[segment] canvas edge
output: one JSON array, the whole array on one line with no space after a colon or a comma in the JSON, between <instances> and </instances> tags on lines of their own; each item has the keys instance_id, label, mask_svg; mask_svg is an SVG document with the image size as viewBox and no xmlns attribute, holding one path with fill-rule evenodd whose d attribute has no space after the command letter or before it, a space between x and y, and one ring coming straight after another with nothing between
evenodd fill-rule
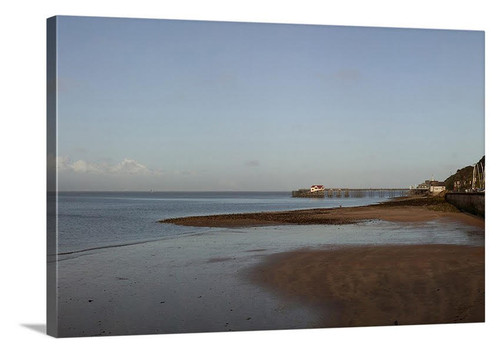
<instances>
[{"instance_id":1,"label":"canvas edge","mask_svg":"<svg viewBox=\"0 0 500 353\"><path fill-rule=\"evenodd\" d=\"M55 257L57 246L56 240L57 236L57 167L56 163L57 149L57 78L57 17L51 17L46 20L46 124L46 135L47 139L46 152L46 160L47 176L46 183L46 243L47 247L46 262L46 333L51 336L58 337L57 318L57 264Z\"/></svg>"}]
</instances>

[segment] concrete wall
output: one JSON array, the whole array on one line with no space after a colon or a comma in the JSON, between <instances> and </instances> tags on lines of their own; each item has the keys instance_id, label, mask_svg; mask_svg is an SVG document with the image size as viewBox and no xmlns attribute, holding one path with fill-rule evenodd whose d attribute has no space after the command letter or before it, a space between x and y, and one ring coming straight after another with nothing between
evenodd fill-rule
<instances>
[{"instance_id":1,"label":"concrete wall","mask_svg":"<svg viewBox=\"0 0 500 353\"><path fill-rule=\"evenodd\" d=\"M483 217L485 216L485 193L447 193L445 196L445 200L459 209L463 211Z\"/></svg>"}]
</instances>

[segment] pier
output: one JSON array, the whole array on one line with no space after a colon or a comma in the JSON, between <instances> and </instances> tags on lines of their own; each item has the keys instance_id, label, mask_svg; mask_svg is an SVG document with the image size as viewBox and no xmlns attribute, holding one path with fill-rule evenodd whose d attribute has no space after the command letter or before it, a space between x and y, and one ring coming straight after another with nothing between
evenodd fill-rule
<instances>
[{"instance_id":1,"label":"pier","mask_svg":"<svg viewBox=\"0 0 500 353\"><path fill-rule=\"evenodd\" d=\"M311 192L310 189L301 189L292 191L292 197L322 198L329 197L345 198L350 197L358 198L367 197L393 197L406 196L409 192L409 188L325 188L322 190Z\"/></svg>"}]
</instances>

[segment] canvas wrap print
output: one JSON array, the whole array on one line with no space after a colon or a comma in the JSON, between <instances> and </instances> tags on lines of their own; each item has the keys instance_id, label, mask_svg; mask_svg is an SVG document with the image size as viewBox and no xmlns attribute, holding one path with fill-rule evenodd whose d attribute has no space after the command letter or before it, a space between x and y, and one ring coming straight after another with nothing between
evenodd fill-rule
<instances>
[{"instance_id":1,"label":"canvas wrap print","mask_svg":"<svg viewBox=\"0 0 500 353\"><path fill-rule=\"evenodd\" d=\"M388 28L57 16L47 19L47 332L55 337L210 332L283 329L485 322L484 210L485 182L484 134L484 31Z\"/></svg>"}]
</instances>

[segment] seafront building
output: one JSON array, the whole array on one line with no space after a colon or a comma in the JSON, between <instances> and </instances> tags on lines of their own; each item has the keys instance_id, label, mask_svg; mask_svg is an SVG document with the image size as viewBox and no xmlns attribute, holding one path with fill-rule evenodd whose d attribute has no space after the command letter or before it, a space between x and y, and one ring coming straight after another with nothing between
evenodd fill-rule
<instances>
[{"instance_id":1,"label":"seafront building","mask_svg":"<svg viewBox=\"0 0 500 353\"><path fill-rule=\"evenodd\" d=\"M324 185L312 185L310 188L310 192L313 192L324 191Z\"/></svg>"},{"instance_id":2,"label":"seafront building","mask_svg":"<svg viewBox=\"0 0 500 353\"><path fill-rule=\"evenodd\" d=\"M415 187L411 187L412 193L417 194L424 194L429 193L434 194L438 194L446 189L445 183L444 182L436 181L432 179L433 180L425 180L425 182L420 184L419 185Z\"/></svg>"},{"instance_id":3,"label":"seafront building","mask_svg":"<svg viewBox=\"0 0 500 353\"><path fill-rule=\"evenodd\" d=\"M444 182L435 181L431 181L429 188L430 193L435 194L437 194L443 191L445 191L446 187Z\"/></svg>"}]
</instances>

